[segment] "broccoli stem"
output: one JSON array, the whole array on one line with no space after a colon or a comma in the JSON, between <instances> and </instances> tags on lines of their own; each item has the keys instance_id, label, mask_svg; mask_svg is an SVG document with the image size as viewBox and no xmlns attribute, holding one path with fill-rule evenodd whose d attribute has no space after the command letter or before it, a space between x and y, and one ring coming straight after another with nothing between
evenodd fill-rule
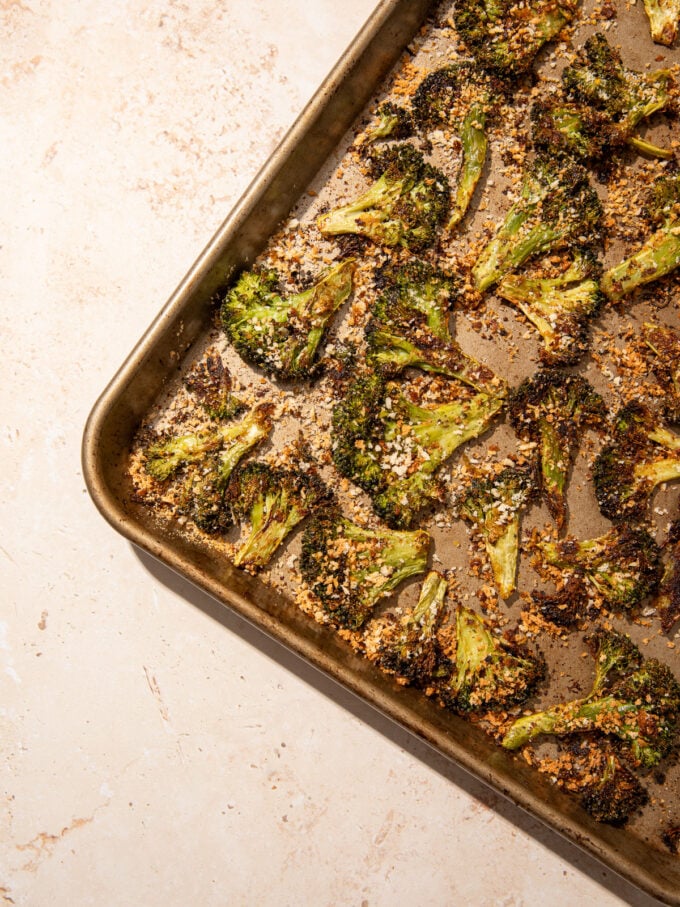
<instances>
[{"instance_id":1,"label":"broccoli stem","mask_svg":"<svg viewBox=\"0 0 680 907\"><path fill-rule=\"evenodd\" d=\"M387 221L388 215L385 211L398 201L404 189L403 180L388 180L383 173L368 189L352 202L323 214L316 221L322 233L332 235L348 233L363 233L368 224L373 223L380 224L383 231L387 230L384 236L384 242L388 245L396 245L401 238L402 228L398 220L394 220L391 226Z\"/></svg>"},{"instance_id":2,"label":"broccoli stem","mask_svg":"<svg viewBox=\"0 0 680 907\"><path fill-rule=\"evenodd\" d=\"M493 541L486 537L485 545L491 564L495 580L502 598L507 599L516 588L516 574L519 551L519 516L514 516L507 525L505 530L497 540Z\"/></svg>"},{"instance_id":3,"label":"broccoli stem","mask_svg":"<svg viewBox=\"0 0 680 907\"><path fill-rule=\"evenodd\" d=\"M675 152L671 149L665 149L639 137L633 136L627 139L627 144L629 145L639 153L645 156L659 159L668 160L672 159Z\"/></svg>"},{"instance_id":4,"label":"broccoli stem","mask_svg":"<svg viewBox=\"0 0 680 907\"><path fill-rule=\"evenodd\" d=\"M654 42L668 47L672 47L677 37L680 11L677 0L643 0L646 13L649 21L651 38Z\"/></svg>"},{"instance_id":5,"label":"broccoli stem","mask_svg":"<svg viewBox=\"0 0 680 907\"><path fill-rule=\"evenodd\" d=\"M530 206L510 213L497 234L483 251L473 270L477 289L482 292L494 284L507 272L517 268L533 255L550 249L560 237L560 232L544 223L538 224L517 242L517 235L523 225L533 215L535 206Z\"/></svg>"},{"instance_id":6,"label":"broccoli stem","mask_svg":"<svg viewBox=\"0 0 680 907\"><path fill-rule=\"evenodd\" d=\"M601 289L612 301L617 301L638 287L654 281L672 271L680 265L680 223L660 229L653 233L637 252L608 270L604 275L601 282Z\"/></svg>"},{"instance_id":7,"label":"broccoli stem","mask_svg":"<svg viewBox=\"0 0 680 907\"><path fill-rule=\"evenodd\" d=\"M234 556L234 565L239 566L263 567L267 564L282 541L303 518L306 514L288 503L286 491L282 488L278 493L268 494L256 502L251 511L251 531Z\"/></svg>"},{"instance_id":8,"label":"broccoli stem","mask_svg":"<svg viewBox=\"0 0 680 907\"><path fill-rule=\"evenodd\" d=\"M452 211L447 228L452 229L460 223L468 209L483 170L488 148L488 141L485 130L486 115L483 108L478 105L474 105L463 120L460 132L463 154L460 174Z\"/></svg>"}]
</instances>

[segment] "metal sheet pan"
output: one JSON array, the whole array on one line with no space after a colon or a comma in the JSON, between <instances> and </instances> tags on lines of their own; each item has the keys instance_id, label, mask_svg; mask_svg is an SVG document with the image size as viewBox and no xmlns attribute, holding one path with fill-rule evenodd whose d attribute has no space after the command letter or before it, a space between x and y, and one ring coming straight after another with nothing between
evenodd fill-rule
<instances>
[{"instance_id":1,"label":"metal sheet pan","mask_svg":"<svg viewBox=\"0 0 680 907\"><path fill-rule=\"evenodd\" d=\"M166 528L135 500L127 469L129 450L141 421L177 373L179 363L207 331L211 312L210 299L232 274L255 260L280 222L291 211L419 29L432 4L427 0L383 0L353 43L205 249L95 405L85 429L82 454L85 479L94 502L111 525L126 538L185 577L469 771L644 890L668 904L680 904L680 861L642 836L591 821L575 801L555 788L548 779L496 746L482 731L456 716L446 713L414 690L392 682L333 633L301 612L292 602L190 538Z\"/></svg>"}]
</instances>

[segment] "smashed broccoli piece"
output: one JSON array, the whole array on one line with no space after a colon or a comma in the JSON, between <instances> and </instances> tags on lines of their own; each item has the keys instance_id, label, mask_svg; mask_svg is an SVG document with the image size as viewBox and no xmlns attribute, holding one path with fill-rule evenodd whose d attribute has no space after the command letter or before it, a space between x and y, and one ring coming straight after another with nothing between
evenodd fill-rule
<instances>
[{"instance_id":1,"label":"smashed broccoli piece","mask_svg":"<svg viewBox=\"0 0 680 907\"><path fill-rule=\"evenodd\" d=\"M545 676L545 664L542 658L518 643L492 633L484 620L470 609L459 605L456 616L455 645L455 658L451 663L449 676L436 687L444 705L454 711L464 713L501 710L522 703L533 693L540 680Z\"/></svg>"},{"instance_id":2,"label":"smashed broccoli piece","mask_svg":"<svg viewBox=\"0 0 680 907\"><path fill-rule=\"evenodd\" d=\"M666 428L658 417L647 407L639 403L630 403L619 411L614 421L612 440L598 454L593 467L593 479L596 497L602 514L613 522L619 523L639 520L645 518L649 500L655 488L660 484L680 478L680 436Z\"/></svg>"},{"instance_id":3,"label":"smashed broccoli piece","mask_svg":"<svg viewBox=\"0 0 680 907\"><path fill-rule=\"evenodd\" d=\"M505 78L516 78L530 70L534 59L544 44L556 37L565 25L574 19L578 6L577 0L533 0L527 3L521 3L516 0L458 0L453 9L454 21L462 41L475 58L480 66Z\"/></svg>"},{"instance_id":4,"label":"smashed broccoli piece","mask_svg":"<svg viewBox=\"0 0 680 907\"><path fill-rule=\"evenodd\" d=\"M531 475L528 471L508 466L496 475L475 479L459 497L457 503L458 514L473 525L482 537L500 595L507 599L516 588L516 577L519 552L519 532L521 511L531 499L536 489Z\"/></svg>"},{"instance_id":5,"label":"smashed broccoli piece","mask_svg":"<svg viewBox=\"0 0 680 907\"><path fill-rule=\"evenodd\" d=\"M520 438L536 444L539 464L540 487L548 509L561 531L566 521L566 488L568 477L582 433L587 427L598 428L607 415L607 407L603 399L582 376L569 374L556 369L548 369L539 372L522 383L511 395L508 402L508 413L511 424Z\"/></svg>"},{"instance_id":6,"label":"smashed broccoli piece","mask_svg":"<svg viewBox=\"0 0 680 907\"><path fill-rule=\"evenodd\" d=\"M303 579L330 619L341 627L357 629L367 620L378 601L392 592L407 578L426 572L431 538L425 531L398 531L384 528L373 530L360 526L346 518L335 508L327 508L313 516L307 523L303 534L300 569Z\"/></svg>"},{"instance_id":7,"label":"smashed broccoli piece","mask_svg":"<svg viewBox=\"0 0 680 907\"><path fill-rule=\"evenodd\" d=\"M278 274L272 270L261 273L252 271L244 272L234 286L227 294L221 306L221 321L228 338L244 360L279 378L290 379L307 379L313 376L318 359L319 350L328 324L332 316L352 292L355 263L353 259L347 259L334 266L309 289L287 296L281 295Z\"/></svg>"},{"instance_id":8,"label":"smashed broccoli piece","mask_svg":"<svg viewBox=\"0 0 680 907\"><path fill-rule=\"evenodd\" d=\"M295 470L271 465L261 461L251 461L233 473L225 493L225 502L236 520L249 525L234 557L234 565L254 571L268 564L276 551L293 529L306 517L322 504L329 501L329 493L315 471L311 469L302 470L299 466Z\"/></svg>"},{"instance_id":9,"label":"smashed broccoli piece","mask_svg":"<svg viewBox=\"0 0 680 907\"><path fill-rule=\"evenodd\" d=\"M612 528L601 536L585 540L569 538L558 541L538 541L535 546L544 563L564 570L575 571L602 599L608 606L629 611L635 607L657 588L661 569L659 546L645 529L627 526Z\"/></svg>"},{"instance_id":10,"label":"smashed broccoli piece","mask_svg":"<svg viewBox=\"0 0 680 907\"><path fill-rule=\"evenodd\" d=\"M670 273L680 265L680 172L674 175L663 177L656 182L649 207L649 215L656 228L636 252L604 273L601 283L601 289L612 301L618 301L636 289Z\"/></svg>"},{"instance_id":11,"label":"smashed broccoli piece","mask_svg":"<svg viewBox=\"0 0 680 907\"><path fill-rule=\"evenodd\" d=\"M369 626L364 641L368 656L386 672L396 675L404 681L422 688L431 684L437 667L439 656L437 632L447 609L446 602L448 584L444 577L435 571L431 571L424 579L417 604L405 613L400 615L390 612L373 620Z\"/></svg>"},{"instance_id":12,"label":"smashed broccoli piece","mask_svg":"<svg viewBox=\"0 0 680 907\"><path fill-rule=\"evenodd\" d=\"M600 777L590 782L582 791L581 802L586 811L597 821L618 826L625 824L630 816L646 804L649 799L648 793L638 777L612 753L608 753L605 758L605 763Z\"/></svg>"},{"instance_id":13,"label":"smashed broccoli piece","mask_svg":"<svg viewBox=\"0 0 680 907\"><path fill-rule=\"evenodd\" d=\"M643 0L643 5L649 21L651 38L654 42L668 47L672 47L677 37L680 20L680 3L676 0Z\"/></svg>"},{"instance_id":14,"label":"smashed broccoli piece","mask_svg":"<svg viewBox=\"0 0 680 907\"><path fill-rule=\"evenodd\" d=\"M421 509L439 500L441 495L438 473L442 465L462 444L483 434L503 405L502 397L480 394L426 407L411 401L395 383L388 382L378 375L371 373L358 376L349 387L344 398L334 409L332 419L333 460L340 473L364 489L371 497L376 512L393 528L407 528L412 525Z\"/></svg>"},{"instance_id":15,"label":"smashed broccoli piece","mask_svg":"<svg viewBox=\"0 0 680 907\"><path fill-rule=\"evenodd\" d=\"M422 153L409 143L391 146L373 153L370 158L372 185L354 201L319 216L316 222L322 233L329 235L346 234L357 234L367 237L379 245L391 247L400 246L415 252L435 244L438 230L449 210L450 194L448 181L444 174L425 161Z\"/></svg>"},{"instance_id":16,"label":"smashed broccoli piece","mask_svg":"<svg viewBox=\"0 0 680 907\"><path fill-rule=\"evenodd\" d=\"M575 162L539 156L525 171L519 199L514 203L493 237L482 251L473 269L473 275L477 289L482 292L498 281L508 272L519 267L533 256L552 250L576 245L583 248L599 239L602 207L597 195L590 185L586 170Z\"/></svg>"},{"instance_id":17,"label":"smashed broccoli piece","mask_svg":"<svg viewBox=\"0 0 680 907\"><path fill-rule=\"evenodd\" d=\"M205 411L210 418L216 420L228 420L241 413L245 407L242 401L232 393L232 381L231 376L220 355L217 351L210 349L203 359L199 360L184 378L184 385Z\"/></svg>"},{"instance_id":18,"label":"smashed broccoli piece","mask_svg":"<svg viewBox=\"0 0 680 907\"><path fill-rule=\"evenodd\" d=\"M570 156L585 163L609 159L628 145L627 136L610 119L607 114L586 104L573 102L555 95L537 99L532 106L530 113L533 145L543 153L561 154Z\"/></svg>"},{"instance_id":19,"label":"smashed broccoli piece","mask_svg":"<svg viewBox=\"0 0 680 907\"><path fill-rule=\"evenodd\" d=\"M386 138L403 139L410 137L414 130L414 123L410 112L406 109L387 100L376 109L375 120L364 133L363 144L368 145Z\"/></svg>"},{"instance_id":20,"label":"smashed broccoli piece","mask_svg":"<svg viewBox=\"0 0 680 907\"><path fill-rule=\"evenodd\" d=\"M376 301L367 329L368 363L385 376L396 375L409 366L459 379L479 391L502 394L504 384L490 369L463 353L449 330L449 319L456 286L454 278L420 260L412 260L401 266L385 266L379 273L379 285L383 289Z\"/></svg>"},{"instance_id":21,"label":"smashed broccoli piece","mask_svg":"<svg viewBox=\"0 0 680 907\"><path fill-rule=\"evenodd\" d=\"M539 735L557 735L596 732L619 739L626 748L629 758L636 767L653 768L671 751L677 734L677 725L680 709L680 686L669 667L655 659L641 659L632 657L627 667L624 655L615 661L609 674L603 666L596 677L592 690L587 697L558 704L549 708L520 718L513 723L503 739L502 746L511 750L521 747ZM608 631L600 631L590 643L596 658L605 644ZM627 650L634 651L636 647L630 646ZM615 641L611 645L616 650L617 645Z\"/></svg>"},{"instance_id":22,"label":"smashed broccoli piece","mask_svg":"<svg viewBox=\"0 0 680 907\"><path fill-rule=\"evenodd\" d=\"M672 422L680 422L680 333L669 327L645 322L642 327L642 336L653 371L664 394L662 402L665 415Z\"/></svg>"}]
</instances>

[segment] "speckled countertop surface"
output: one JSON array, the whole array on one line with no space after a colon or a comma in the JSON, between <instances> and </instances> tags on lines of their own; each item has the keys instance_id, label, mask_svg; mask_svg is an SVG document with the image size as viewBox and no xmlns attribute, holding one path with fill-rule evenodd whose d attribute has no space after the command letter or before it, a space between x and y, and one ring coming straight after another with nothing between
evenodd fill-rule
<instances>
[{"instance_id":1,"label":"speckled countertop surface","mask_svg":"<svg viewBox=\"0 0 680 907\"><path fill-rule=\"evenodd\" d=\"M0 5L2 132L0 311L4 385L0 406L0 577L0 903L20 905L508 905L649 905L650 900L398 729L179 579L138 553L104 523L87 496L78 460L82 429L94 400L374 6L374 1L180 0L3 0Z\"/></svg>"}]
</instances>

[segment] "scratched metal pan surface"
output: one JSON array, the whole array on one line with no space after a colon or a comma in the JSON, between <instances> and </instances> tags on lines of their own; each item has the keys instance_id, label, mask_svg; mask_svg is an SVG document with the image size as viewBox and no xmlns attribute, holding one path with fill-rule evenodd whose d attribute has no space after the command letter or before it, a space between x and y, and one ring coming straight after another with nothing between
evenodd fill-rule
<instances>
[{"instance_id":1,"label":"scratched metal pan surface","mask_svg":"<svg viewBox=\"0 0 680 907\"><path fill-rule=\"evenodd\" d=\"M383 0L353 43L211 241L98 400L88 420L83 439L83 470L92 499L108 522L125 537L185 577L469 771L651 895L669 904L680 904L680 860L663 849L658 838L644 831L606 826L592 820L571 796L561 793L546 777L497 746L483 731L455 715L445 712L417 691L393 682L330 630L301 611L288 596L235 567L198 538L169 528L136 499L128 469L131 448L140 425L178 375L182 364L202 345L212 325L214 294L261 253L277 227L295 208L331 159L337 164L337 147L362 115L394 65L420 30L433 4L428 0ZM664 793L669 798L677 797L677 785Z\"/></svg>"}]
</instances>

